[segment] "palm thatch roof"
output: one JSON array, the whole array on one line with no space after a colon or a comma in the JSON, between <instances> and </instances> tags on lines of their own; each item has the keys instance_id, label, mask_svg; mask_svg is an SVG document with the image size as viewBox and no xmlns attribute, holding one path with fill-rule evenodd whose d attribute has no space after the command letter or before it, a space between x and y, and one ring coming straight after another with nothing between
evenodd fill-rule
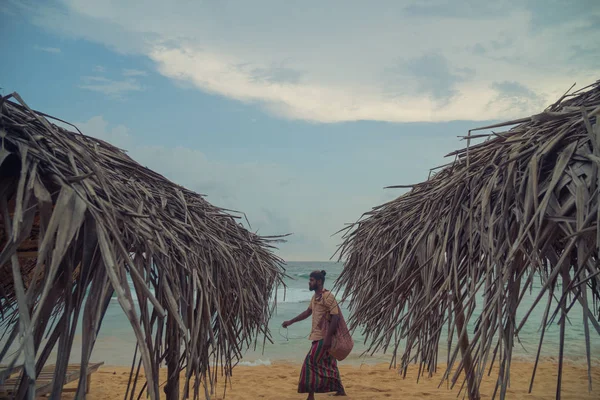
<instances>
[{"instance_id":1,"label":"palm thatch roof","mask_svg":"<svg viewBox=\"0 0 600 400\"><path fill-rule=\"evenodd\" d=\"M487 130L506 128L503 132L466 136L467 141L485 137L483 142L452 153L455 160L424 182L413 186L409 192L366 213L363 219L348 227L339 251L346 264L336 286L345 286L345 296L352 295L349 306L353 314L351 321L354 328L362 326L373 352L393 346L394 356L403 340L402 369L414 361L420 363L420 374L435 372L442 332L448 330L448 363L444 379L451 378L453 386L461 376L470 398L478 398L478 388L487 365L499 362L498 388L501 399L505 397L515 340L536 305L546 303L539 344L541 348L546 327L553 322L560 324L560 340L557 393L559 398L567 318L583 318L589 370L590 366L590 332L600 334L600 272L599 259L600 237L599 179L600 151L600 85L600 81L573 94L567 94L540 114L483 128ZM525 294L535 282L540 282L541 287L531 308L518 320L517 311ZM580 303L582 311L571 313L574 303ZM474 329L468 333L467 324L472 317ZM483 312L474 317L476 302ZM538 348L536 366L540 355Z\"/></svg>"},{"instance_id":2,"label":"palm thatch roof","mask_svg":"<svg viewBox=\"0 0 600 400\"><path fill-rule=\"evenodd\" d=\"M284 277L283 262L271 252L278 237L261 237L245 229L235 216L208 203L202 196L177 185L135 162L122 151L106 142L67 130L50 123L44 114L31 110L16 93L0 99L0 271L0 325L6 330L0 360L13 366L19 354L25 363L17 398L32 398L36 377L47 361L52 350L58 351L52 399L60 394L77 324L82 326L80 397L86 385L86 368L106 309L114 293L136 336L137 346L132 367L132 394L142 365L147 384L137 384L137 390L146 390L151 399L159 397L159 364L164 361L168 365L169 379L164 389L169 399L180 398L179 373L185 372L184 394L193 393L194 399L207 393L216 378L218 369L228 375L242 353L262 333L269 338L267 323L271 314L270 297ZM7 352L11 344L19 350L14 358L9 359ZM138 302L134 301L127 278L132 281ZM2 372L1 381L10 373L10 368ZM49 339L40 347L45 334ZM217 362L222 368L211 368Z\"/></svg>"}]
</instances>

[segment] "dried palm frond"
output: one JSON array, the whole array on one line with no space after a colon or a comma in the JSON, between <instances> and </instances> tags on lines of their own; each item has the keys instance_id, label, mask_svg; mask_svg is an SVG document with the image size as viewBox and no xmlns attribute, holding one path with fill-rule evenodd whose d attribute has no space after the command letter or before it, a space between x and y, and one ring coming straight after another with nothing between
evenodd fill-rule
<instances>
[{"instance_id":1,"label":"dried palm frond","mask_svg":"<svg viewBox=\"0 0 600 400\"><path fill-rule=\"evenodd\" d=\"M77 324L82 326L81 372L77 395L82 397L86 384L86 369L103 316L114 292L132 327L137 341L131 388L132 396L142 364L147 384L136 386L155 400L159 395L159 364L166 361L169 377L165 390L169 399L179 398L179 374L185 372L184 395L199 398L201 385L207 397L219 370L228 376L246 346L250 346L261 333L270 339L267 324L272 312L270 297L284 277L283 261L272 253L273 245L282 237L261 237L245 229L234 216L208 203L202 196L177 185L135 162L122 151L103 141L64 129L50 123L44 114L31 110L16 93L0 99L0 247L0 323L6 334L0 356L0 362L10 364L0 377L0 383L7 377L19 355L24 359L23 372L16 398L33 397L36 378L54 348L57 352L52 398L60 396ZM16 343L18 351L14 358L8 358L7 349ZM134 302L128 278L133 282L138 302ZM40 349L43 335L48 335L48 342Z\"/></svg>"},{"instance_id":2,"label":"dried palm frond","mask_svg":"<svg viewBox=\"0 0 600 400\"><path fill-rule=\"evenodd\" d=\"M347 261L336 286L345 288L345 296L351 295L352 327L363 327L372 352L394 346L394 358L401 341L405 341L401 363L403 370L413 361L419 361L421 374L435 372L442 330L448 329L448 361L445 379L451 376L453 385L462 377L470 398L478 398L479 386L487 365L499 360L499 375L496 388L503 399L508 385L511 360L515 339L536 305L546 302L540 346L546 326L558 317L560 332L557 399L560 395L567 316L576 302L581 305L589 372L590 364L590 330L600 334L600 268L598 262L600 243L599 173L600 157L600 86L600 81L563 98L540 114L479 129L491 129L514 126L505 132L489 134L488 140L451 154L457 159L428 180L415 186L407 193L366 213L365 218L347 228L338 257ZM516 312L524 295L537 279L542 283L532 308L519 320ZM467 324L473 315L477 299L483 311L476 317L473 332L467 332Z\"/></svg>"}]
</instances>

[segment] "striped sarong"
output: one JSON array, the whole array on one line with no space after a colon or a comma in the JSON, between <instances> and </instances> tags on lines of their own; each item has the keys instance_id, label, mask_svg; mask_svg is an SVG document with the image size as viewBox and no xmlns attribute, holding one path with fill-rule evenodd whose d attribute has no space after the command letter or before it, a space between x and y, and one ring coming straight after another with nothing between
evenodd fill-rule
<instances>
[{"instance_id":1,"label":"striped sarong","mask_svg":"<svg viewBox=\"0 0 600 400\"><path fill-rule=\"evenodd\" d=\"M337 360L328 353L323 351L323 340L313 341L311 348L305 359L304 363L301 370L298 388L298 393L317 393L338 392L343 391L340 375L337 365Z\"/></svg>"}]
</instances>

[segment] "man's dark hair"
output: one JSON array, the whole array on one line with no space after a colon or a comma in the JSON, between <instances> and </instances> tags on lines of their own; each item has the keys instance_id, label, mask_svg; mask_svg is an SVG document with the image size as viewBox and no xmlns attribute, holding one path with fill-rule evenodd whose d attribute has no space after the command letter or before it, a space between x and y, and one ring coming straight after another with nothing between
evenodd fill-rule
<instances>
[{"instance_id":1,"label":"man's dark hair","mask_svg":"<svg viewBox=\"0 0 600 400\"><path fill-rule=\"evenodd\" d=\"M313 271L310 275L310 277L316 279L314 280L325 282L326 271L324 270L320 270L322 271Z\"/></svg>"}]
</instances>

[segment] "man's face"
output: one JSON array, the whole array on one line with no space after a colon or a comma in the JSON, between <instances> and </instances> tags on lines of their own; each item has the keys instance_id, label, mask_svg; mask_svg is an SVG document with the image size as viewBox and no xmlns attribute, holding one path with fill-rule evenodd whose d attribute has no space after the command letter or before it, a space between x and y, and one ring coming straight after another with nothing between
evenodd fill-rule
<instances>
[{"instance_id":1,"label":"man's face","mask_svg":"<svg viewBox=\"0 0 600 400\"><path fill-rule=\"evenodd\" d=\"M318 282L315 278L311 277L309 279L309 289L310 291L314 291L318 289Z\"/></svg>"}]
</instances>

